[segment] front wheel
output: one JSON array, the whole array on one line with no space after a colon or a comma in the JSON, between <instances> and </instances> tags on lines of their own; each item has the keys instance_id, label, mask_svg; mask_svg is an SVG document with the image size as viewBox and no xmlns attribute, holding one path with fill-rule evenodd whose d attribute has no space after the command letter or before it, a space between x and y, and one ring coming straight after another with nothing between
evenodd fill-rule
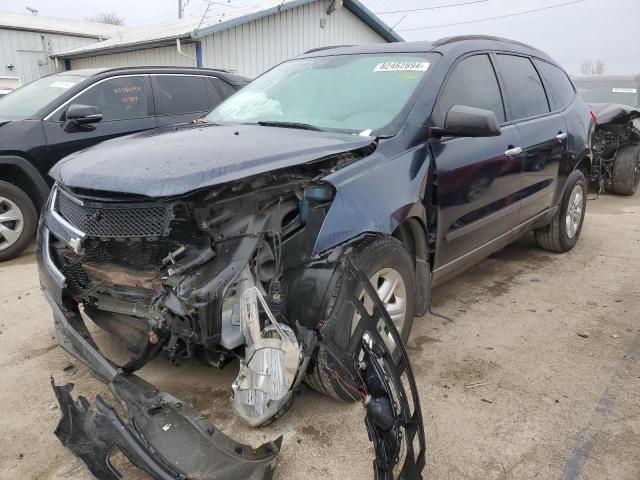
<instances>
[{"instance_id":1,"label":"front wheel","mask_svg":"<svg viewBox=\"0 0 640 480\"><path fill-rule=\"evenodd\" d=\"M11 183L0 181L0 261L8 260L18 255L29 245L35 234L37 219L37 215L36 208L25 192Z\"/></svg>"},{"instance_id":2,"label":"front wheel","mask_svg":"<svg viewBox=\"0 0 640 480\"><path fill-rule=\"evenodd\" d=\"M566 188L559 209L554 216L550 224L535 231L536 242L540 248L559 253L567 252L575 246L580 235L585 216L588 190L585 176L579 169L572 172L567 180Z\"/></svg>"},{"instance_id":3,"label":"front wheel","mask_svg":"<svg viewBox=\"0 0 640 480\"><path fill-rule=\"evenodd\" d=\"M351 258L357 268L367 276L384 304L403 341L408 339L412 327L416 297L416 284L413 263L408 253L402 244L394 238L386 236L368 240L355 247L351 254ZM320 345L317 357L305 377L305 383L319 392L344 401L353 402L360 399L338 378L333 378L328 371L334 370L324 345ZM327 317L331 314L334 319L343 321L339 328L334 329L337 344L347 346L360 318L348 301L347 295L338 283L335 287L329 302ZM366 309L371 312L371 300L365 297L364 292L358 291L355 295L361 299ZM388 345L392 354L395 349L390 339ZM391 336L381 331L383 338ZM348 352L351 356L357 352Z\"/></svg>"}]
</instances>

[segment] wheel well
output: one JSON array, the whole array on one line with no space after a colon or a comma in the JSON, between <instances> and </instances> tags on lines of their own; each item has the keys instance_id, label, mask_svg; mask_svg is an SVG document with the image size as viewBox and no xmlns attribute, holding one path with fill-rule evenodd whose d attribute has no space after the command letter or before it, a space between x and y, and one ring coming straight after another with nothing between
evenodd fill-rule
<instances>
[{"instance_id":1,"label":"wheel well","mask_svg":"<svg viewBox=\"0 0 640 480\"><path fill-rule=\"evenodd\" d=\"M412 260L414 268L416 280L416 293L415 310L414 315L419 316L424 315L428 309L430 294L431 277L429 253L426 230L422 223L418 218L412 217L404 221L397 227L393 233L393 237L400 241L407 250Z\"/></svg>"},{"instance_id":2,"label":"wheel well","mask_svg":"<svg viewBox=\"0 0 640 480\"><path fill-rule=\"evenodd\" d=\"M426 261L428 253L425 229L422 224L418 219L412 217L405 220L397 227L391 235L398 240L404 245L411 257L415 265L417 259Z\"/></svg>"},{"instance_id":3,"label":"wheel well","mask_svg":"<svg viewBox=\"0 0 640 480\"><path fill-rule=\"evenodd\" d=\"M43 199L40 191L32 179L20 166L12 164L2 164L1 167L0 180L13 184L25 192L32 201L38 211L42 208Z\"/></svg>"},{"instance_id":4,"label":"wheel well","mask_svg":"<svg viewBox=\"0 0 640 480\"><path fill-rule=\"evenodd\" d=\"M592 162L589 156L585 155L579 162L576 168L577 169L581 171L582 171L585 176L585 178L589 179L592 167Z\"/></svg>"}]
</instances>

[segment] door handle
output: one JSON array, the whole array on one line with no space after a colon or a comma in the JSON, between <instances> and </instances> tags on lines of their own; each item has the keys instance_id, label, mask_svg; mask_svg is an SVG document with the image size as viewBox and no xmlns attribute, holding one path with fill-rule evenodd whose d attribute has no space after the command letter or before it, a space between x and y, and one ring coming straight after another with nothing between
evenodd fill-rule
<instances>
[{"instance_id":1,"label":"door handle","mask_svg":"<svg viewBox=\"0 0 640 480\"><path fill-rule=\"evenodd\" d=\"M513 147L515 148L511 148L505 151L505 155L508 156L516 156L521 154L522 152L522 148L520 147Z\"/></svg>"},{"instance_id":2,"label":"door handle","mask_svg":"<svg viewBox=\"0 0 640 480\"><path fill-rule=\"evenodd\" d=\"M560 143L562 143L566 138L567 140L568 134L566 133L562 133L562 132L557 135L556 136L556 140Z\"/></svg>"}]
</instances>

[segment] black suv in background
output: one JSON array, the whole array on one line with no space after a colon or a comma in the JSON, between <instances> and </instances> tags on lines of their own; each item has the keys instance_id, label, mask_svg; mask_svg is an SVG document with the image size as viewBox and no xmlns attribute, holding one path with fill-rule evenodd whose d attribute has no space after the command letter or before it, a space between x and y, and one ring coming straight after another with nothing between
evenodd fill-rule
<instances>
[{"instance_id":1,"label":"black suv in background","mask_svg":"<svg viewBox=\"0 0 640 480\"><path fill-rule=\"evenodd\" d=\"M92 69L70 71L54 74L35 81L0 99L0 261L15 257L25 248L33 237L37 221L37 214L49 194L51 182L47 175L50 168L64 156L107 139L148 129L192 121L206 113L226 98L248 83L247 79L219 70L187 68L142 67L136 68Z\"/></svg>"}]
</instances>

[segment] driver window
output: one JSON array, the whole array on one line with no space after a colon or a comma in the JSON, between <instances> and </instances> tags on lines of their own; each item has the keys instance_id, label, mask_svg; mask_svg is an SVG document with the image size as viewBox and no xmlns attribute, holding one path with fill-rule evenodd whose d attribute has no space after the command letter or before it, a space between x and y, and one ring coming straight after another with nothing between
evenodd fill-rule
<instances>
[{"instance_id":1,"label":"driver window","mask_svg":"<svg viewBox=\"0 0 640 480\"><path fill-rule=\"evenodd\" d=\"M436 125L443 126L447 113L452 106L462 105L494 111L499 123L505 122L505 112L496 75L488 55L482 54L465 58L456 65L446 82L443 90L440 95L433 112L433 119Z\"/></svg>"},{"instance_id":2,"label":"driver window","mask_svg":"<svg viewBox=\"0 0 640 480\"><path fill-rule=\"evenodd\" d=\"M128 76L105 80L92 87L74 99L70 103L95 106L99 108L103 116L102 122L149 117L147 102L148 82L147 76Z\"/></svg>"}]
</instances>

